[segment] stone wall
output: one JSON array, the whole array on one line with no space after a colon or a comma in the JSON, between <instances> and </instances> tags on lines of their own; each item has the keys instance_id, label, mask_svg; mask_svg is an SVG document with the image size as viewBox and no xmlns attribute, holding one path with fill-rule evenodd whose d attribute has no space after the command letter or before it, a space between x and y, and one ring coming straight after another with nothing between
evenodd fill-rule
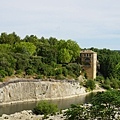
<instances>
[{"instance_id":1,"label":"stone wall","mask_svg":"<svg viewBox=\"0 0 120 120\"><path fill-rule=\"evenodd\" d=\"M19 80L11 81L0 84L0 104L4 104L20 102L29 101L45 100L50 99L57 99L73 97L81 94L85 93L85 88L81 87L79 84L79 82L67 81L50 81L32 80L21 80L23 79Z\"/></svg>"}]
</instances>

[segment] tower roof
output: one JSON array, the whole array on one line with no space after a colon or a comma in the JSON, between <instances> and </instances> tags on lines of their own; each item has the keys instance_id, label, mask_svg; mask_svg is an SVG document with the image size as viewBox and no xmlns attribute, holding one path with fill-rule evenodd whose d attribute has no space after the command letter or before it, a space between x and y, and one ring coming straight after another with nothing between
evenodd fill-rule
<instances>
[{"instance_id":1,"label":"tower roof","mask_svg":"<svg viewBox=\"0 0 120 120\"><path fill-rule=\"evenodd\" d=\"M83 50L79 53L90 53L95 54L97 53L91 50Z\"/></svg>"}]
</instances>

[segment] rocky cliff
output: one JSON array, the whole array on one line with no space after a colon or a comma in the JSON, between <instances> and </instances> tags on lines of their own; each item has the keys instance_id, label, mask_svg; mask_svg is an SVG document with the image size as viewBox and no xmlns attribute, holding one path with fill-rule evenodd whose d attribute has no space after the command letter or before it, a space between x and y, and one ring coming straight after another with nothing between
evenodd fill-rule
<instances>
[{"instance_id":1,"label":"rocky cliff","mask_svg":"<svg viewBox=\"0 0 120 120\"><path fill-rule=\"evenodd\" d=\"M52 99L56 99L67 98L79 95L83 93L85 93L85 88L81 87L79 84L79 82L67 81L54 81L56 80L51 81L33 80L24 80L20 79L22 80L16 80L3 83L0 84L0 104L5 104L18 102L31 101L41 100Z\"/></svg>"}]
</instances>

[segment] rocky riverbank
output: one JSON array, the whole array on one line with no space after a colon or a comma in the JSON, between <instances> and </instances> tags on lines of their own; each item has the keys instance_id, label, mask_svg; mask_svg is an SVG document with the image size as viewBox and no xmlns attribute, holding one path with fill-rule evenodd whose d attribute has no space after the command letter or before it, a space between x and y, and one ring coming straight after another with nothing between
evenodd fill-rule
<instances>
[{"instance_id":1,"label":"rocky riverbank","mask_svg":"<svg viewBox=\"0 0 120 120\"><path fill-rule=\"evenodd\" d=\"M25 110L27 111L23 110L25 111L18 112L14 114L9 115L3 114L1 118L0 116L0 120L44 120L42 119L47 120L64 120L65 118L65 116L63 114L65 110L64 109L60 115L60 113L56 113L56 115L50 116L47 117L49 118L45 118L44 115L38 115L32 114L34 113L30 110Z\"/></svg>"},{"instance_id":2,"label":"rocky riverbank","mask_svg":"<svg viewBox=\"0 0 120 120\"><path fill-rule=\"evenodd\" d=\"M33 79L34 80L24 79L17 79L17 80L5 82L0 84L0 103L1 105L6 104L8 104L22 102L45 100L60 99L72 97L78 96L82 94L86 93L86 91L84 87L80 86L79 82L70 80L51 80L45 81L38 79L39 80Z\"/></svg>"}]
</instances>

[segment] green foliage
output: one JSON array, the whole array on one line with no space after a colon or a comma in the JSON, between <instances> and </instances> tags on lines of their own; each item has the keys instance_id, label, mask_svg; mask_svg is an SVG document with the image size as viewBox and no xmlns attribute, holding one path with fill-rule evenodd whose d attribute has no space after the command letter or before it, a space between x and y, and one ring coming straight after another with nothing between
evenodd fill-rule
<instances>
[{"instance_id":1,"label":"green foliage","mask_svg":"<svg viewBox=\"0 0 120 120\"><path fill-rule=\"evenodd\" d=\"M59 63L69 63L71 61L72 57L69 52L69 49L68 51L65 47L64 49L60 49L58 55L58 59Z\"/></svg>"},{"instance_id":2,"label":"green foliage","mask_svg":"<svg viewBox=\"0 0 120 120\"><path fill-rule=\"evenodd\" d=\"M96 77L96 81L97 81L101 83L105 82L104 81L104 77L102 76L98 76Z\"/></svg>"},{"instance_id":3,"label":"green foliage","mask_svg":"<svg viewBox=\"0 0 120 120\"><path fill-rule=\"evenodd\" d=\"M20 37L15 34L15 32L14 32L10 34L5 33L1 33L0 40L0 44L8 44L12 45L16 43L16 42L20 42Z\"/></svg>"},{"instance_id":4,"label":"green foliage","mask_svg":"<svg viewBox=\"0 0 120 120\"><path fill-rule=\"evenodd\" d=\"M98 70L99 73L102 74L105 79L108 77L109 78L113 77L114 78L118 78L118 79L120 78L119 71L120 54L119 52L110 50L108 49L100 49L92 48L90 49L96 52L97 52L99 64L100 64L100 68Z\"/></svg>"},{"instance_id":5,"label":"green foliage","mask_svg":"<svg viewBox=\"0 0 120 120\"><path fill-rule=\"evenodd\" d=\"M4 70L0 70L0 78L3 78L9 74Z\"/></svg>"},{"instance_id":6,"label":"green foliage","mask_svg":"<svg viewBox=\"0 0 120 120\"><path fill-rule=\"evenodd\" d=\"M112 120L114 119L119 120L119 118L114 118L116 117L115 115L119 112L120 102L120 91L118 90L108 90L110 91L100 92L99 92L95 95L90 103L91 104L85 105L71 105L71 107L65 112L66 118L68 120L93 120L97 119L104 120Z\"/></svg>"},{"instance_id":7,"label":"green foliage","mask_svg":"<svg viewBox=\"0 0 120 120\"><path fill-rule=\"evenodd\" d=\"M111 88L111 86L109 85L103 84L100 86L107 90L110 90Z\"/></svg>"},{"instance_id":8,"label":"green foliage","mask_svg":"<svg viewBox=\"0 0 120 120\"><path fill-rule=\"evenodd\" d=\"M46 101L40 101L36 106L33 111L34 113L38 115L38 114L42 115L42 114L46 115L51 114L55 114L58 110L58 109L57 105L51 103Z\"/></svg>"},{"instance_id":9,"label":"green foliage","mask_svg":"<svg viewBox=\"0 0 120 120\"><path fill-rule=\"evenodd\" d=\"M21 53L29 55L33 55L36 51L36 47L33 43L27 42L19 42L21 43L16 43L15 46L14 50L15 48L14 52L15 50L15 53Z\"/></svg>"},{"instance_id":10,"label":"green foliage","mask_svg":"<svg viewBox=\"0 0 120 120\"><path fill-rule=\"evenodd\" d=\"M73 62L76 61L77 57L79 57L80 52L80 48L78 44L74 41L70 40L68 40L66 46L67 49L69 49L69 52L72 57L71 61Z\"/></svg>"},{"instance_id":11,"label":"green foliage","mask_svg":"<svg viewBox=\"0 0 120 120\"><path fill-rule=\"evenodd\" d=\"M102 118L103 119L110 120L114 119L116 109L117 111L118 109L116 108L119 108L120 106L120 91L116 90L111 90L109 91L104 92L100 93L97 93L92 100L92 102L91 102L93 106L92 105L91 112L94 114L91 114L95 117L97 116L101 116ZM112 117L114 118L111 118Z\"/></svg>"},{"instance_id":12,"label":"green foliage","mask_svg":"<svg viewBox=\"0 0 120 120\"><path fill-rule=\"evenodd\" d=\"M17 61L15 66L15 70L20 70L25 71L25 69L27 69L29 65L29 56L24 54L18 53L17 53L13 55L14 57Z\"/></svg>"},{"instance_id":13,"label":"green foliage","mask_svg":"<svg viewBox=\"0 0 120 120\"><path fill-rule=\"evenodd\" d=\"M70 61L73 62L75 62L78 57L80 53L80 48L78 44L74 41L70 40L64 41L66 40L60 40L58 44L58 50L60 50L59 55L59 57L58 57L60 60L60 62L62 62L66 63ZM61 61L61 57L61 56L66 57L62 59L64 59L64 61ZM68 58L69 58L69 61L66 61L66 58Z\"/></svg>"},{"instance_id":14,"label":"green foliage","mask_svg":"<svg viewBox=\"0 0 120 120\"><path fill-rule=\"evenodd\" d=\"M29 69L25 70L27 75L33 75L33 73L34 73L32 69L28 68Z\"/></svg>"},{"instance_id":15,"label":"green foliage","mask_svg":"<svg viewBox=\"0 0 120 120\"><path fill-rule=\"evenodd\" d=\"M76 105L72 104L70 108L66 111L64 115L65 115L67 120L84 120L86 118L87 119L85 115L86 113L85 108L80 105Z\"/></svg>"},{"instance_id":16,"label":"green foliage","mask_svg":"<svg viewBox=\"0 0 120 120\"><path fill-rule=\"evenodd\" d=\"M96 85L95 86L95 81L93 80L87 80L85 84L86 87L91 90L95 89Z\"/></svg>"},{"instance_id":17,"label":"green foliage","mask_svg":"<svg viewBox=\"0 0 120 120\"><path fill-rule=\"evenodd\" d=\"M18 71L17 69L15 74L22 74L22 70L19 69Z\"/></svg>"},{"instance_id":18,"label":"green foliage","mask_svg":"<svg viewBox=\"0 0 120 120\"><path fill-rule=\"evenodd\" d=\"M25 78L25 75L36 75L40 76L56 78L63 79L69 76L69 78L75 78L75 79L79 76L80 66L79 64L73 63L72 64L73 60L75 62L79 55L80 49L80 48L76 42L71 40L66 40L68 41L63 40L59 40L59 41L55 38L50 37L49 39L43 38L45 37L38 38L37 36L33 35L28 36L28 35L23 39L21 40L19 36L17 36L15 32L9 34L5 33L1 33L0 38L0 49L1 47L0 56L0 70L2 70L1 75L3 79L6 76L10 76L15 74L24 76Z\"/></svg>"},{"instance_id":19,"label":"green foliage","mask_svg":"<svg viewBox=\"0 0 120 120\"><path fill-rule=\"evenodd\" d=\"M120 87L120 80L116 78L112 78L112 76L109 80L109 78L105 79L101 85L103 88L108 90L109 89L113 89L111 88L115 89L119 89Z\"/></svg>"},{"instance_id":20,"label":"green foliage","mask_svg":"<svg viewBox=\"0 0 120 120\"><path fill-rule=\"evenodd\" d=\"M13 46L9 44L0 44L0 52L3 53L8 53L13 51Z\"/></svg>"}]
</instances>

